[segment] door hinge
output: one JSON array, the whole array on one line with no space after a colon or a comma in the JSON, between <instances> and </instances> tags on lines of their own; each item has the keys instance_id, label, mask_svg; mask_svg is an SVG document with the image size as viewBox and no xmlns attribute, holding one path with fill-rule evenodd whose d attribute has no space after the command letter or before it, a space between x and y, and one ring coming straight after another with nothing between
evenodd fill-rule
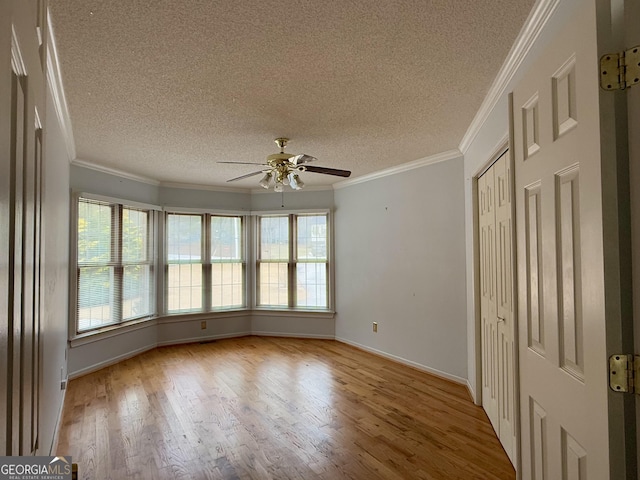
<instances>
[{"instance_id":1,"label":"door hinge","mask_svg":"<svg viewBox=\"0 0 640 480\"><path fill-rule=\"evenodd\" d=\"M612 390L616 392L623 392L640 394L640 355L624 354L616 354L609 357L609 385Z\"/></svg>"},{"instance_id":2,"label":"door hinge","mask_svg":"<svg viewBox=\"0 0 640 480\"><path fill-rule=\"evenodd\" d=\"M619 53L612 53L603 55L600 60L600 84L602 89L609 91L618 89L623 90L636 84L640 83L640 45Z\"/></svg>"}]
</instances>

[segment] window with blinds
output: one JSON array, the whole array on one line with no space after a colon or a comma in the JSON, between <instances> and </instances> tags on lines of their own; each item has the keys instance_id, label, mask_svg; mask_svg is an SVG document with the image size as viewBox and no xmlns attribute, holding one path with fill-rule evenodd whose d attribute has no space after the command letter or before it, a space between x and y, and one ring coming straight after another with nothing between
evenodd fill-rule
<instances>
[{"instance_id":1,"label":"window with blinds","mask_svg":"<svg viewBox=\"0 0 640 480\"><path fill-rule=\"evenodd\" d=\"M77 292L76 327L78 333L126 321L155 315L154 247L153 243L154 211L131 207L118 203L105 202L79 197L77 208Z\"/></svg>"},{"instance_id":2,"label":"window with blinds","mask_svg":"<svg viewBox=\"0 0 640 480\"><path fill-rule=\"evenodd\" d=\"M168 313L183 313L209 311L223 309L242 308L246 306L245 284L244 221L243 216L203 214L167 213L166 218L166 263L166 304Z\"/></svg>"},{"instance_id":3,"label":"window with blinds","mask_svg":"<svg viewBox=\"0 0 640 480\"><path fill-rule=\"evenodd\" d=\"M257 294L257 305L263 307L317 309L329 309L329 261L328 252L329 234L327 213L313 214L265 215L258 217L258 256L256 264Z\"/></svg>"}]
</instances>

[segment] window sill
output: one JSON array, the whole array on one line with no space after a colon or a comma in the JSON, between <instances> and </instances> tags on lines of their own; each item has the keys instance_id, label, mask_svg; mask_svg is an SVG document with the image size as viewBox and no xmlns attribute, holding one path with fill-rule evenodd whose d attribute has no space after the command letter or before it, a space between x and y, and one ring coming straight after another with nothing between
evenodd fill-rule
<instances>
[{"instance_id":1,"label":"window sill","mask_svg":"<svg viewBox=\"0 0 640 480\"><path fill-rule=\"evenodd\" d=\"M252 315L267 316L298 317L307 318L305 317L314 318L334 318L335 314L334 310L322 309L300 309L288 308L266 307L257 307L250 311Z\"/></svg>"},{"instance_id":2,"label":"window sill","mask_svg":"<svg viewBox=\"0 0 640 480\"><path fill-rule=\"evenodd\" d=\"M257 307L253 309L234 310L188 313L178 313L130 321L125 323L107 326L94 330L77 334L69 339L69 344L71 348L77 347L138 330L155 326L159 324L176 323L186 321L211 320L247 316L293 317L300 318L333 319L336 311L321 309L289 309L262 307Z\"/></svg>"}]
</instances>

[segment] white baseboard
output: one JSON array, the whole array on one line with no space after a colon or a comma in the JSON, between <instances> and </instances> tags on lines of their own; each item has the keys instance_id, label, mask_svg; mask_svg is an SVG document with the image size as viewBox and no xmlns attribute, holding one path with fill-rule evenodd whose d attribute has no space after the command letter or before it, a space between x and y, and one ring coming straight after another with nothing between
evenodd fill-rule
<instances>
[{"instance_id":1,"label":"white baseboard","mask_svg":"<svg viewBox=\"0 0 640 480\"><path fill-rule=\"evenodd\" d=\"M166 340L161 342L157 342L156 347L176 345L214 341L220 339L237 338L249 336L254 333L247 331L245 332L237 332L225 334L217 334L205 336L192 337L183 339Z\"/></svg>"},{"instance_id":2,"label":"white baseboard","mask_svg":"<svg viewBox=\"0 0 640 480\"><path fill-rule=\"evenodd\" d=\"M468 386L468 383L467 379L453 375L401 357L370 347L339 337L334 338L340 342L347 344L376 355L383 357L401 364L406 365L452 382L463 385Z\"/></svg>"},{"instance_id":3,"label":"white baseboard","mask_svg":"<svg viewBox=\"0 0 640 480\"><path fill-rule=\"evenodd\" d=\"M467 379L466 384L466 386L469 393L474 403L474 404L479 405L475 391L472 387L469 381Z\"/></svg>"},{"instance_id":4,"label":"white baseboard","mask_svg":"<svg viewBox=\"0 0 640 480\"><path fill-rule=\"evenodd\" d=\"M305 339L314 339L335 340L335 336L331 335L313 334L304 334L294 333L278 332L258 331L254 331L250 334L255 336L274 337L296 338Z\"/></svg>"},{"instance_id":5,"label":"white baseboard","mask_svg":"<svg viewBox=\"0 0 640 480\"><path fill-rule=\"evenodd\" d=\"M66 397L66 392L68 387L69 377L67 377L65 385L66 387L62 392L62 397L60 406L55 424L53 437L48 451L47 456L57 456L57 448L59 437L59 433L63 416ZM37 455L42 455L42 453L38 452Z\"/></svg>"}]
</instances>

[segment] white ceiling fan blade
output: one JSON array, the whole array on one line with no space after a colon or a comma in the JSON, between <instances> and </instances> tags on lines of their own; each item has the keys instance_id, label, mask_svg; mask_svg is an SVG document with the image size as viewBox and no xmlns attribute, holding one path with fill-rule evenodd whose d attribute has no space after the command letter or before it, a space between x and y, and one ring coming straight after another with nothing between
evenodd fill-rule
<instances>
[{"instance_id":1,"label":"white ceiling fan blade","mask_svg":"<svg viewBox=\"0 0 640 480\"><path fill-rule=\"evenodd\" d=\"M254 172L227 180L227 182L231 182L254 176L259 174L264 173L264 170L260 170L262 171L258 171Z\"/></svg>"},{"instance_id":2,"label":"white ceiling fan blade","mask_svg":"<svg viewBox=\"0 0 640 480\"><path fill-rule=\"evenodd\" d=\"M228 161L219 161L216 163L225 164L233 164L252 165L266 165L268 164L262 163L250 162L246 162Z\"/></svg>"},{"instance_id":3,"label":"white ceiling fan blade","mask_svg":"<svg viewBox=\"0 0 640 480\"><path fill-rule=\"evenodd\" d=\"M304 154L299 154L289 158L289 162L295 165L298 165L318 160L315 157Z\"/></svg>"}]
</instances>

